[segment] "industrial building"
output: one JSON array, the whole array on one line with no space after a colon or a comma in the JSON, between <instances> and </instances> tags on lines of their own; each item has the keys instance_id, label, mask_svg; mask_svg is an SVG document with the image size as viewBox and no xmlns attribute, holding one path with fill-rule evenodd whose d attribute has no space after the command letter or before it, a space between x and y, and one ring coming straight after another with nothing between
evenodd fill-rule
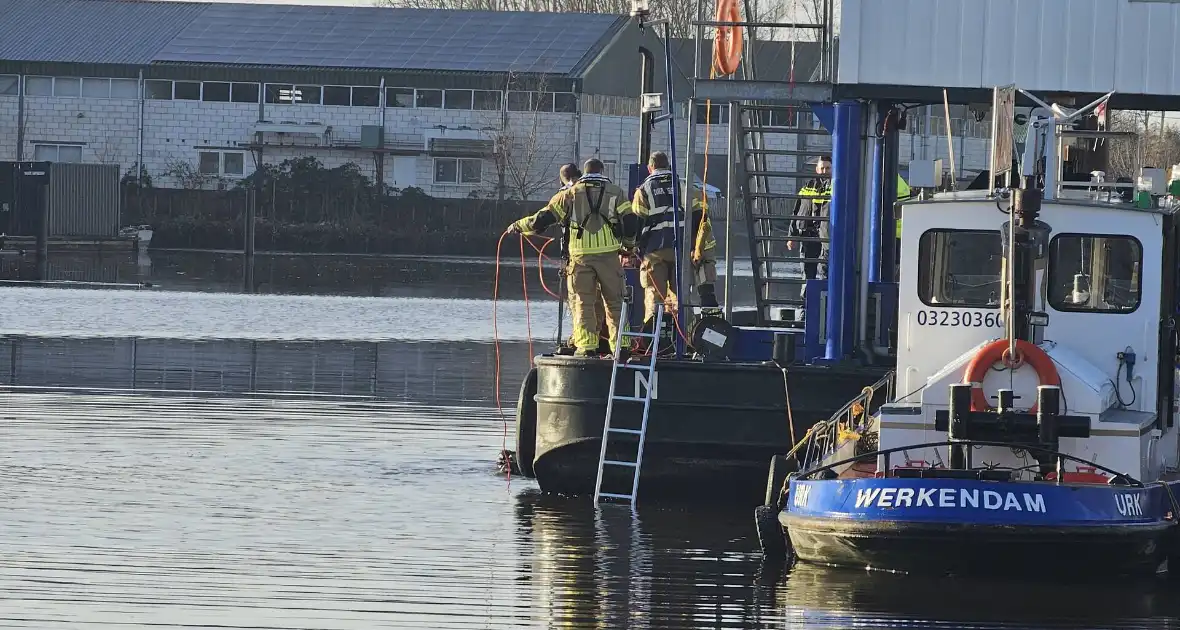
<instances>
[{"instance_id":1,"label":"industrial building","mask_svg":"<svg viewBox=\"0 0 1180 630\"><path fill-rule=\"evenodd\" d=\"M542 199L551 194L557 165L596 156L605 162L610 176L622 179L638 148L639 45L649 47L657 56L656 85L664 85L662 47L650 29L641 32L626 16L607 15L104 0L0 0L0 159L112 164L133 176L139 163L157 187L227 188L262 165L310 155L329 167L355 162L366 175L392 188L416 187L435 197ZM948 153L940 111L920 110L903 141L902 161L940 158ZM987 127L964 114L952 127L961 177L985 168ZM806 44L759 43L760 67L786 67L793 55L798 74L810 73ZM721 105L707 117L703 105L691 116L702 139L711 120L709 153L725 154L728 116ZM688 42L676 43L673 62L681 94L687 95L693 52ZM681 152L690 118L681 102L677 108ZM723 189L727 170L715 162L706 179ZM777 125L814 124L809 115L770 122ZM668 145L663 125L652 139L656 148ZM702 175L704 160L693 159L694 171Z\"/></svg>"}]
</instances>

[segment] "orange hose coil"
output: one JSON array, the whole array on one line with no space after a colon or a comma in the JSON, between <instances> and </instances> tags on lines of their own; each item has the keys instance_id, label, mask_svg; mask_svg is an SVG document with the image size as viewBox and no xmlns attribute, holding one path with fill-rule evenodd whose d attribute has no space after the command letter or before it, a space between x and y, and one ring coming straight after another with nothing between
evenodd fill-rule
<instances>
[{"instance_id":1,"label":"orange hose coil","mask_svg":"<svg viewBox=\"0 0 1180 630\"><path fill-rule=\"evenodd\" d=\"M1009 357L1009 340L999 339L983 347L969 363L965 372L963 382L972 386L972 411L989 411L994 410L983 391L982 383L987 373L997 362L1003 362L1014 370L1026 361L1036 371L1040 385L1061 386L1060 378L1052 359L1036 345L1024 340L1016 340L1017 357L1013 362ZM1034 403L1029 412L1035 414L1038 406Z\"/></svg>"},{"instance_id":2,"label":"orange hose coil","mask_svg":"<svg viewBox=\"0 0 1180 630\"><path fill-rule=\"evenodd\" d=\"M733 75L738 69L743 50L743 37L742 26L718 26L715 35L713 45L713 59L712 66L719 76ZM715 22L741 22L742 19L737 0L718 0Z\"/></svg>"}]
</instances>

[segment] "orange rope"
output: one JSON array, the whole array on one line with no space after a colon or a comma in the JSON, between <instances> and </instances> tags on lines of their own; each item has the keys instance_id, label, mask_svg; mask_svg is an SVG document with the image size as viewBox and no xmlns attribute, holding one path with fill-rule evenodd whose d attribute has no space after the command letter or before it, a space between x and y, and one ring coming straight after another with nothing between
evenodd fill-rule
<instances>
[{"instance_id":1,"label":"orange rope","mask_svg":"<svg viewBox=\"0 0 1180 630\"><path fill-rule=\"evenodd\" d=\"M661 302L665 302L666 298L664 293L660 289L653 276L649 268L646 272L653 290L655 291ZM679 319L674 312L671 317L677 332L686 343L690 342L682 330L679 324ZM678 303L681 297L677 296ZM655 331L658 336L659 331Z\"/></svg>"},{"instance_id":2,"label":"orange rope","mask_svg":"<svg viewBox=\"0 0 1180 630\"><path fill-rule=\"evenodd\" d=\"M544 291L553 298L560 299L560 296L548 288L543 275L543 258L551 260L554 258L544 255L544 250L557 239L546 238L545 243L539 248L530 240L528 240L529 244L534 250L538 252L538 271L540 283Z\"/></svg>"},{"instance_id":3,"label":"orange rope","mask_svg":"<svg viewBox=\"0 0 1180 630\"><path fill-rule=\"evenodd\" d=\"M534 352L531 331L531 310L528 296L527 273L527 266L524 247L524 242L528 239L523 235L520 236L520 249L521 271L523 294L525 308L526 330L528 341L530 368L532 367L535 355Z\"/></svg>"},{"instance_id":4,"label":"orange rope","mask_svg":"<svg viewBox=\"0 0 1180 630\"><path fill-rule=\"evenodd\" d=\"M504 413L501 398L501 357L498 333L498 300L500 269L500 262L502 246L504 240L510 232L506 230L500 237L497 245L492 306L493 310L494 370L494 397L497 409L503 422L502 453L507 451L508 420ZM511 473L511 467L509 464L507 481L510 489Z\"/></svg>"}]
</instances>

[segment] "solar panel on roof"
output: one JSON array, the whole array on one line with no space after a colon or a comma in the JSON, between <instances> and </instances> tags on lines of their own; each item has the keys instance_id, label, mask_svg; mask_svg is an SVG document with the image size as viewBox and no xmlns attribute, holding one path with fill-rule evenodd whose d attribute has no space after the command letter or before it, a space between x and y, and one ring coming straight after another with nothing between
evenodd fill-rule
<instances>
[{"instance_id":1,"label":"solar panel on roof","mask_svg":"<svg viewBox=\"0 0 1180 630\"><path fill-rule=\"evenodd\" d=\"M550 14L508 12L472 12L406 9L364 9L298 6L275 12L267 5L221 5L210 7L157 56L159 61L194 62L188 45L196 40L212 39L222 59L235 58L261 65L291 65L293 59L319 58L317 64L344 67L412 69L420 70L523 71L546 69L554 73L568 73L615 23L618 16L602 15L557 16ZM289 35L310 29L315 36L284 38L275 46L263 45L263 35L279 32ZM262 25L255 21L254 17L264 17Z\"/></svg>"}]
</instances>

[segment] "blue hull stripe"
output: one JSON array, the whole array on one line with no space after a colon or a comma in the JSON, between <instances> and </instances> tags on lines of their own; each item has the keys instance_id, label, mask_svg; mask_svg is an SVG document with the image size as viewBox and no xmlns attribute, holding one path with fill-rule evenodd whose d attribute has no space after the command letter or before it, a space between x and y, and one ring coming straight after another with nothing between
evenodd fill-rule
<instances>
[{"instance_id":1,"label":"blue hull stripe","mask_svg":"<svg viewBox=\"0 0 1180 630\"><path fill-rule=\"evenodd\" d=\"M783 511L791 516L872 521L1023 525L1038 526L1072 526L1150 523L1163 521L1174 509L1164 485L1156 483L1143 488L1058 484L1039 482L1001 482L937 479L872 479L791 481L789 499ZM1169 483L1174 493L1180 494L1180 483Z\"/></svg>"}]
</instances>

